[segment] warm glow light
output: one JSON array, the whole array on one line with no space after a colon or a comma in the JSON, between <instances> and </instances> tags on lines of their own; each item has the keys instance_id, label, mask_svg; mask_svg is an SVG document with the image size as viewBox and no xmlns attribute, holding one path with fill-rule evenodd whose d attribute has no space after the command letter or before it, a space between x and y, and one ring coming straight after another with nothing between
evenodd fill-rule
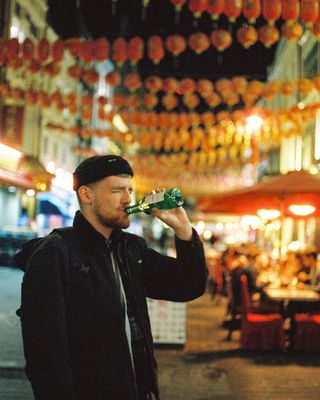
<instances>
[{"instance_id":1,"label":"warm glow light","mask_svg":"<svg viewBox=\"0 0 320 400\"><path fill-rule=\"evenodd\" d=\"M35 195L35 190L31 189L29 189L26 191L26 195L30 197L36 196Z\"/></svg>"},{"instance_id":2,"label":"warm glow light","mask_svg":"<svg viewBox=\"0 0 320 400\"><path fill-rule=\"evenodd\" d=\"M246 229L250 227L254 230L258 228L260 224L260 220L257 216L251 215L244 215L241 219L241 220L240 224L243 229Z\"/></svg>"},{"instance_id":3,"label":"warm glow light","mask_svg":"<svg viewBox=\"0 0 320 400\"><path fill-rule=\"evenodd\" d=\"M315 139L314 154L315 160L320 160L320 109L318 110L317 111L316 116L315 135Z\"/></svg>"},{"instance_id":4,"label":"warm glow light","mask_svg":"<svg viewBox=\"0 0 320 400\"><path fill-rule=\"evenodd\" d=\"M247 117L246 118L247 128L248 132L254 132L260 129L263 123L263 119L260 117L256 115L251 115Z\"/></svg>"},{"instance_id":5,"label":"warm glow light","mask_svg":"<svg viewBox=\"0 0 320 400\"><path fill-rule=\"evenodd\" d=\"M1 156L5 157L5 156L14 158L15 159L19 159L22 157L22 153L20 151L13 148L5 145L1 143L0 144L0 156L3 157Z\"/></svg>"},{"instance_id":6,"label":"warm glow light","mask_svg":"<svg viewBox=\"0 0 320 400\"><path fill-rule=\"evenodd\" d=\"M314 206L310 205L297 205L293 204L288 207L290 212L298 216L307 216L311 214L315 211L316 208Z\"/></svg>"},{"instance_id":7,"label":"warm glow light","mask_svg":"<svg viewBox=\"0 0 320 400\"><path fill-rule=\"evenodd\" d=\"M205 230L203 233L203 237L205 240L209 240L212 236L212 232L209 230Z\"/></svg>"},{"instance_id":8,"label":"warm glow light","mask_svg":"<svg viewBox=\"0 0 320 400\"><path fill-rule=\"evenodd\" d=\"M279 210L275 209L259 209L257 212L258 216L263 219L268 220L272 220L278 218L280 215L281 214Z\"/></svg>"},{"instance_id":9,"label":"warm glow light","mask_svg":"<svg viewBox=\"0 0 320 400\"><path fill-rule=\"evenodd\" d=\"M124 133L128 132L128 127L125 123L122 118L119 114L115 114L112 120L113 125L121 132Z\"/></svg>"},{"instance_id":10,"label":"warm glow light","mask_svg":"<svg viewBox=\"0 0 320 400\"><path fill-rule=\"evenodd\" d=\"M49 161L47 164L46 169L49 173L53 174L55 173L56 165L55 167L55 162L53 161Z\"/></svg>"}]
</instances>

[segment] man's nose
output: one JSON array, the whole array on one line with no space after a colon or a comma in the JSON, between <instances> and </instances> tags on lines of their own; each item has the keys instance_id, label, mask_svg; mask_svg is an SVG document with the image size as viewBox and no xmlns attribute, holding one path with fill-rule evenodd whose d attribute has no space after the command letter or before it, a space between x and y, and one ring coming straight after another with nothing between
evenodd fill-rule
<instances>
[{"instance_id":1,"label":"man's nose","mask_svg":"<svg viewBox=\"0 0 320 400\"><path fill-rule=\"evenodd\" d=\"M132 195L130 191L129 190L125 190L124 192L123 201L127 203L131 203L132 199Z\"/></svg>"}]
</instances>

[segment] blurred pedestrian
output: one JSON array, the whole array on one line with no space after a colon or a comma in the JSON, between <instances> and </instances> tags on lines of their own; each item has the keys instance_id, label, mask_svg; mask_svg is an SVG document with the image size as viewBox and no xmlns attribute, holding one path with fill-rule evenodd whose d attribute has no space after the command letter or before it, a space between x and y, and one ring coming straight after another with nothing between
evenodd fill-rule
<instances>
[{"instance_id":1,"label":"blurred pedestrian","mask_svg":"<svg viewBox=\"0 0 320 400\"><path fill-rule=\"evenodd\" d=\"M183 207L165 211L152 209L153 214L175 231L176 258L163 255L149 248L143 238L123 231L131 223L125 210L132 200L132 180L133 172L127 160L119 156L107 155L92 157L79 164L74 173L74 189L78 197L80 210L75 215L73 227L56 230L38 242L27 245L17 258L17 263L26 270L23 281L21 310L20 310L27 375L31 382L36 400L136 400L159 399L156 362L154 358L152 337L147 307L146 297L182 302L197 298L204 293L206 286L206 270L203 246Z\"/></svg>"}]
</instances>

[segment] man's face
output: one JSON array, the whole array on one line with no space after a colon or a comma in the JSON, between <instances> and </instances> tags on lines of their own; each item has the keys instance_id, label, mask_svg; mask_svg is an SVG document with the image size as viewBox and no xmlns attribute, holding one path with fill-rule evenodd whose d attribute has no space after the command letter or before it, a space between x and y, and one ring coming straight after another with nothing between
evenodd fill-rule
<instances>
[{"instance_id":1,"label":"man's face","mask_svg":"<svg viewBox=\"0 0 320 400\"><path fill-rule=\"evenodd\" d=\"M109 176L97 182L91 187L92 199L92 211L100 224L108 228L127 228L130 224L130 220L125 210L126 207L131 203L133 191L131 177L129 176Z\"/></svg>"}]
</instances>

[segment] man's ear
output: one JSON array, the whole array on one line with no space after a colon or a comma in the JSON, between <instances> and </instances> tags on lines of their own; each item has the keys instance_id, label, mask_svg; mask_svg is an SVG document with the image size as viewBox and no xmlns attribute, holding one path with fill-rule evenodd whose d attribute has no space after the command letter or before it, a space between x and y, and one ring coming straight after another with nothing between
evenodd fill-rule
<instances>
[{"instance_id":1,"label":"man's ear","mask_svg":"<svg viewBox=\"0 0 320 400\"><path fill-rule=\"evenodd\" d=\"M82 202L82 203L87 204L92 204L92 196L93 194L91 188L87 187L89 186L82 185L78 190L78 194Z\"/></svg>"}]
</instances>

